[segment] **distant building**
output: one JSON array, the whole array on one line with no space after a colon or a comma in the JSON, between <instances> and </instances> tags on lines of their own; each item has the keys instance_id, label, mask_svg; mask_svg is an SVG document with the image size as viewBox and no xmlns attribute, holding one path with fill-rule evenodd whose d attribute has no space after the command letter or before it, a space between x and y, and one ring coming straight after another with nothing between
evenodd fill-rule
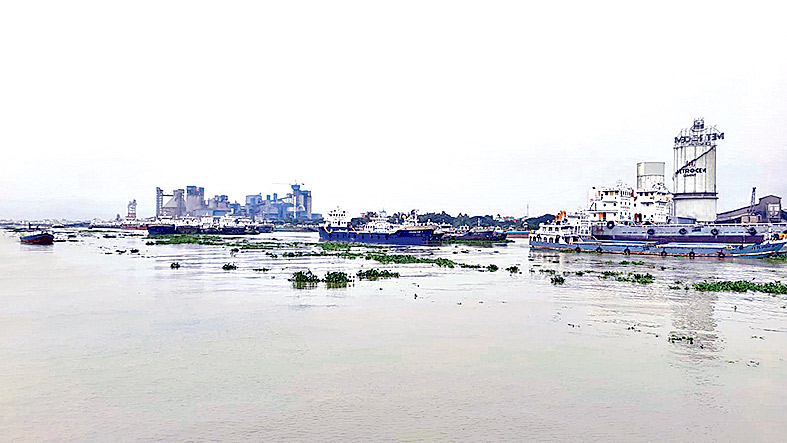
<instances>
[{"instance_id":1,"label":"distant building","mask_svg":"<svg viewBox=\"0 0 787 443\"><path fill-rule=\"evenodd\" d=\"M246 195L245 204L231 203L227 195L217 195L206 201L204 187L188 186L184 189L176 189L170 194L165 194L161 188L156 188L156 217L213 216L218 216L231 214L247 216L257 221L300 220L311 220L315 215L312 211L312 196L311 191L301 189L301 184L292 184L292 191L283 198L279 198L277 193L269 194L263 199L262 194ZM171 197L165 204L164 197Z\"/></svg>"},{"instance_id":2,"label":"distant building","mask_svg":"<svg viewBox=\"0 0 787 443\"><path fill-rule=\"evenodd\" d=\"M186 215L186 206L185 193L184 189L176 189L171 196L170 200L162 206L157 216L170 217L180 217Z\"/></svg>"},{"instance_id":3,"label":"distant building","mask_svg":"<svg viewBox=\"0 0 787 443\"><path fill-rule=\"evenodd\" d=\"M718 214L716 221L718 223L740 223L749 215L749 211L752 210L754 216L758 222L769 223L775 223L787 221L781 205L781 197L773 195L769 195L759 199L759 202L753 208L748 206Z\"/></svg>"}]
</instances>

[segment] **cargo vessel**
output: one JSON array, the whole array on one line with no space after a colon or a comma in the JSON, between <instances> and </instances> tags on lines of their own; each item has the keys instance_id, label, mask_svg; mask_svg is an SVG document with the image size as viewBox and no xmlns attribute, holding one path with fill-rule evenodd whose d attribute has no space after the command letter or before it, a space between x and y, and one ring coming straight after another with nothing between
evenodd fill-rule
<instances>
[{"instance_id":1,"label":"cargo vessel","mask_svg":"<svg viewBox=\"0 0 787 443\"><path fill-rule=\"evenodd\" d=\"M389 222L384 212L375 214L367 224L357 229L351 226L347 220L346 211L336 209L328 212L325 223L319 228L319 235L320 241L401 245L426 245L434 243L440 240L442 234L436 233L436 228L431 226L421 226L417 224L417 217L414 212L404 220L404 224L393 224Z\"/></svg>"}]
</instances>

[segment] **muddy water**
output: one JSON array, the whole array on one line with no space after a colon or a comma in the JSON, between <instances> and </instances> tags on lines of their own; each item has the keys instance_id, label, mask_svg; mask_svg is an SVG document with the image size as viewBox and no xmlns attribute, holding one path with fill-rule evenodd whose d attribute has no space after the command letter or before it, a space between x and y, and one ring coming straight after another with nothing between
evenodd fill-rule
<instances>
[{"instance_id":1,"label":"muddy water","mask_svg":"<svg viewBox=\"0 0 787 443\"><path fill-rule=\"evenodd\" d=\"M414 255L501 267L498 272L441 268L427 264L389 265L331 257L284 258L282 252L312 248L243 251L232 256L228 247L191 245L146 246L143 237L76 232L72 240L45 247L23 246L9 233L0 234L0 440L163 441L191 440L252 441L441 440L780 441L787 430L783 414L787 406L787 300L765 294L702 293L669 287L713 278L787 281L787 266L763 261L646 258L644 265L621 266L619 256L541 253L529 250L525 241L489 248L458 246L408 249ZM346 288L295 289L287 279L295 270L356 272L370 267L400 271L400 279L355 282ZM577 270L650 272L656 282L646 285L576 274ZM255 240L316 242L316 235L275 233L257 236ZM565 284L554 286L544 269L565 275ZM667 341L672 334L693 337L693 343ZM511 274L503 268L516 264L522 273ZM239 267L232 272L220 267L230 261Z\"/></svg>"}]
</instances>

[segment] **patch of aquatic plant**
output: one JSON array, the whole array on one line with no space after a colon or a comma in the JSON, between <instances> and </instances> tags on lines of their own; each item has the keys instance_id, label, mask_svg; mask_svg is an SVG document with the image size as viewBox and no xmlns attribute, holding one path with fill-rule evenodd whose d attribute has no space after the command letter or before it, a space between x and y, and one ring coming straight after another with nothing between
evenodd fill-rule
<instances>
[{"instance_id":1,"label":"patch of aquatic plant","mask_svg":"<svg viewBox=\"0 0 787 443\"><path fill-rule=\"evenodd\" d=\"M400 254L392 254L394 255L375 253L366 254L366 260L374 260L380 263L385 264L395 263L397 264L428 263L435 264L442 267L453 268L459 264L449 259L439 258L434 259L426 258L419 258L412 255Z\"/></svg>"},{"instance_id":2,"label":"patch of aquatic plant","mask_svg":"<svg viewBox=\"0 0 787 443\"><path fill-rule=\"evenodd\" d=\"M362 270L357 273L358 278L362 280L376 280L388 278L399 278L400 276L399 272L394 272L386 270L368 269L370 270Z\"/></svg>"},{"instance_id":3,"label":"patch of aquatic plant","mask_svg":"<svg viewBox=\"0 0 787 443\"><path fill-rule=\"evenodd\" d=\"M334 255L341 258L351 259L354 259L365 256L365 254L359 253L345 252L341 252Z\"/></svg>"},{"instance_id":4,"label":"patch of aquatic plant","mask_svg":"<svg viewBox=\"0 0 787 443\"><path fill-rule=\"evenodd\" d=\"M273 244L269 243L244 243L240 244L236 244L240 249L251 250L257 250L272 249L284 247L284 245Z\"/></svg>"},{"instance_id":5,"label":"patch of aquatic plant","mask_svg":"<svg viewBox=\"0 0 787 443\"><path fill-rule=\"evenodd\" d=\"M328 272L323 280L329 287L346 287L351 280L350 276L343 272Z\"/></svg>"},{"instance_id":6,"label":"patch of aquatic plant","mask_svg":"<svg viewBox=\"0 0 787 443\"><path fill-rule=\"evenodd\" d=\"M518 273L519 271L519 267L514 265L507 268L505 268L505 270L511 273Z\"/></svg>"},{"instance_id":7,"label":"patch of aquatic plant","mask_svg":"<svg viewBox=\"0 0 787 443\"><path fill-rule=\"evenodd\" d=\"M758 283L740 280L736 281L703 282L692 284L694 290L702 292L745 292L750 291L761 292L771 294L787 294L787 286L778 281L766 283Z\"/></svg>"},{"instance_id":8,"label":"patch of aquatic plant","mask_svg":"<svg viewBox=\"0 0 787 443\"><path fill-rule=\"evenodd\" d=\"M619 263L621 265L643 265L646 263L643 261L628 261L624 260Z\"/></svg>"},{"instance_id":9,"label":"patch of aquatic plant","mask_svg":"<svg viewBox=\"0 0 787 443\"><path fill-rule=\"evenodd\" d=\"M222 266L223 271L224 270L233 270L237 269L237 266L235 264L231 263L227 263Z\"/></svg>"},{"instance_id":10,"label":"patch of aquatic plant","mask_svg":"<svg viewBox=\"0 0 787 443\"><path fill-rule=\"evenodd\" d=\"M553 285L561 285L565 283L565 278L561 276L557 275L554 275L550 280Z\"/></svg>"},{"instance_id":11,"label":"patch of aquatic plant","mask_svg":"<svg viewBox=\"0 0 787 443\"><path fill-rule=\"evenodd\" d=\"M616 278L624 274L622 273L624 272L616 271L602 271L599 276L599 279L606 279L611 277L615 277Z\"/></svg>"},{"instance_id":12,"label":"patch of aquatic plant","mask_svg":"<svg viewBox=\"0 0 787 443\"><path fill-rule=\"evenodd\" d=\"M170 264L170 268L173 269L178 269L180 268L180 264L178 262L174 262Z\"/></svg>"},{"instance_id":13,"label":"patch of aquatic plant","mask_svg":"<svg viewBox=\"0 0 787 443\"><path fill-rule=\"evenodd\" d=\"M603 262L608 265L611 265L616 264L612 261L611 260Z\"/></svg>"},{"instance_id":14,"label":"patch of aquatic plant","mask_svg":"<svg viewBox=\"0 0 787 443\"><path fill-rule=\"evenodd\" d=\"M260 272L265 272L270 271L270 268L266 268L262 267L264 268L253 268L253 271Z\"/></svg>"},{"instance_id":15,"label":"patch of aquatic plant","mask_svg":"<svg viewBox=\"0 0 787 443\"><path fill-rule=\"evenodd\" d=\"M769 257L767 257L766 260L773 261L787 261L787 254L778 254L780 255L776 255Z\"/></svg>"},{"instance_id":16,"label":"patch of aquatic plant","mask_svg":"<svg viewBox=\"0 0 787 443\"><path fill-rule=\"evenodd\" d=\"M444 245L459 244L473 246L491 246L497 244L502 244L513 243L513 240L501 239L503 240L441 240L437 242L437 244Z\"/></svg>"},{"instance_id":17,"label":"patch of aquatic plant","mask_svg":"<svg viewBox=\"0 0 787 443\"><path fill-rule=\"evenodd\" d=\"M347 250L354 247L361 247L371 249L384 249L386 246L377 245L362 243L352 243L330 242L321 242L316 245L325 250L329 251L342 250Z\"/></svg>"},{"instance_id":18,"label":"patch of aquatic plant","mask_svg":"<svg viewBox=\"0 0 787 443\"><path fill-rule=\"evenodd\" d=\"M694 340L694 338L690 336L677 335L677 334L672 333L668 338L668 342L672 343L681 342L686 342L690 344L693 344Z\"/></svg>"},{"instance_id":19,"label":"patch of aquatic plant","mask_svg":"<svg viewBox=\"0 0 787 443\"><path fill-rule=\"evenodd\" d=\"M139 249L132 249L131 248L130 253L134 254L135 253L139 253Z\"/></svg>"},{"instance_id":20,"label":"patch of aquatic plant","mask_svg":"<svg viewBox=\"0 0 787 443\"><path fill-rule=\"evenodd\" d=\"M647 273L643 274L637 273L629 273L625 275L619 275L615 276L616 281L625 282L633 282L641 284L649 284L654 282L654 278L651 274Z\"/></svg>"},{"instance_id":21,"label":"patch of aquatic plant","mask_svg":"<svg viewBox=\"0 0 787 443\"><path fill-rule=\"evenodd\" d=\"M237 253L240 251L238 248L232 248L230 251L232 254Z\"/></svg>"},{"instance_id":22,"label":"patch of aquatic plant","mask_svg":"<svg viewBox=\"0 0 787 443\"><path fill-rule=\"evenodd\" d=\"M574 274L578 276L582 276L586 273L583 271L575 271Z\"/></svg>"},{"instance_id":23,"label":"patch of aquatic plant","mask_svg":"<svg viewBox=\"0 0 787 443\"><path fill-rule=\"evenodd\" d=\"M633 274L628 274L630 275L631 281L641 284L649 284L654 282L654 276L649 273L642 274L638 273L631 273Z\"/></svg>"},{"instance_id":24,"label":"patch of aquatic plant","mask_svg":"<svg viewBox=\"0 0 787 443\"><path fill-rule=\"evenodd\" d=\"M219 236L207 235L176 234L155 236L149 238L155 239L155 245L180 244L189 244L212 245L222 245L224 244Z\"/></svg>"},{"instance_id":25,"label":"patch of aquatic plant","mask_svg":"<svg viewBox=\"0 0 787 443\"><path fill-rule=\"evenodd\" d=\"M491 264L486 267L487 271L492 272L496 272L499 268L498 266L494 264Z\"/></svg>"},{"instance_id":26,"label":"patch of aquatic plant","mask_svg":"<svg viewBox=\"0 0 787 443\"><path fill-rule=\"evenodd\" d=\"M551 269L539 269L538 272L540 273L544 273L552 275L555 275L556 271Z\"/></svg>"},{"instance_id":27,"label":"patch of aquatic plant","mask_svg":"<svg viewBox=\"0 0 787 443\"><path fill-rule=\"evenodd\" d=\"M300 271L294 272L289 280L295 283L316 283L320 281L318 277L309 270L304 271Z\"/></svg>"}]
</instances>

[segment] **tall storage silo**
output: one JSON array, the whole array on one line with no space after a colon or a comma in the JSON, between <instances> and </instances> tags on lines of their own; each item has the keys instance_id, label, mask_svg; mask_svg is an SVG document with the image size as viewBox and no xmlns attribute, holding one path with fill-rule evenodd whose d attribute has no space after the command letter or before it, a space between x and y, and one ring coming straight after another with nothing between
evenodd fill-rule
<instances>
[{"instance_id":1,"label":"tall storage silo","mask_svg":"<svg viewBox=\"0 0 787 443\"><path fill-rule=\"evenodd\" d=\"M694 119L693 125L689 128L683 129L674 140L674 166L675 170L673 174L674 188L674 214L678 219L685 218L700 221L715 221L717 213L716 170L716 154L717 142L724 139L724 133L719 132L715 126L706 126L703 118Z\"/></svg>"},{"instance_id":2,"label":"tall storage silo","mask_svg":"<svg viewBox=\"0 0 787 443\"><path fill-rule=\"evenodd\" d=\"M648 190L663 186L665 183L665 162L641 162L637 164L637 189Z\"/></svg>"}]
</instances>

